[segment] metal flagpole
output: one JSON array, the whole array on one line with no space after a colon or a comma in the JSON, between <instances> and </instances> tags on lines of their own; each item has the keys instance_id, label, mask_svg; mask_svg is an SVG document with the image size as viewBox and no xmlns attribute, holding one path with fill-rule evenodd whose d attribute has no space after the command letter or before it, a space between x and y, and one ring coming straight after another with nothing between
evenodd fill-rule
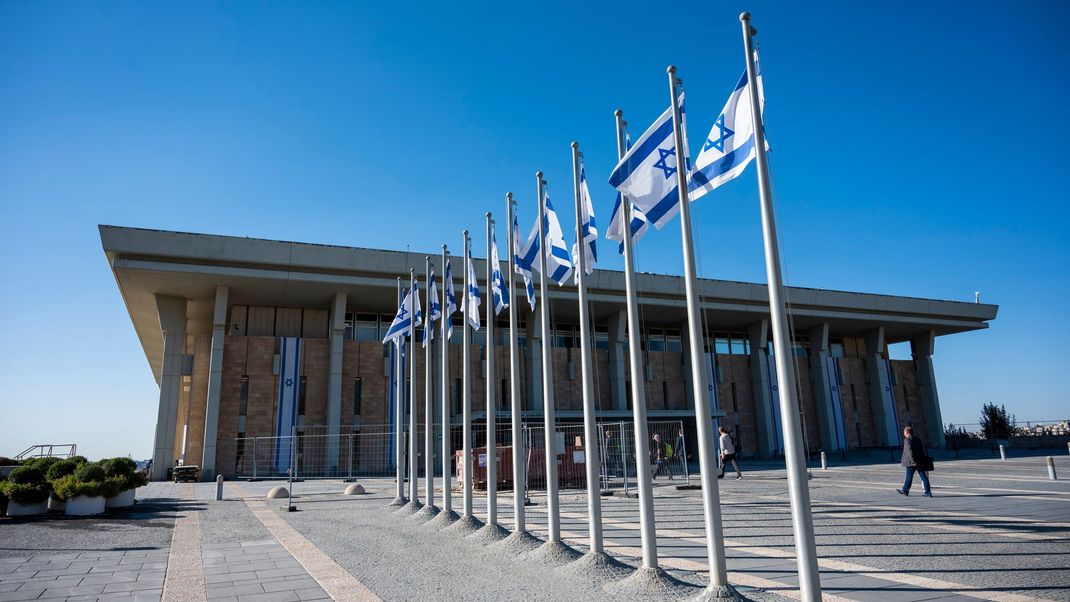
<instances>
[{"instance_id":1,"label":"metal flagpole","mask_svg":"<svg viewBox=\"0 0 1070 602\"><path fill-rule=\"evenodd\" d=\"M416 312L417 284L414 269L410 268L410 301L409 305L410 317L409 348L408 357L409 381L407 389L408 405L410 417L409 426L408 455L410 503L413 510L421 508L418 491L417 428L416 367Z\"/></svg>"},{"instance_id":2,"label":"metal flagpole","mask_svg":"<svg viewBox=\"0 0 1070 602\"><path fill-rule=\"evenodd\" d=\"M675 145L677 152L677 185L680 208L682 243L693 393L695 403L702 498L705 521L705 534L710 572L710 593L730 595L724 550L722 521L718 487L715 473L717 468L714 451L711 414L707 379L705 345L702 328L690 213L690 202L688 190L688 175L685 152L682 118L678 100L678 81L675 66L669 66L667 70L669 80Z\"/></svg>"},{"instance_id":3,"label":"metal flagpole","mask_svg":"<svg viewBox=\"0 0 1070 602\"><path fill-rule=\"evenodd\" d=\"M657 569L658 565L650 463L644 455L649 448L648 439L647 414L639 320L633 254L634 243L631 234L632 213L630 200L622 195L622 207L625 278L627 301L627 318L633 418L634 448L637 476L637 488L639 502L642 555L642 568ZM615 113L617 134L618 157L622 159L627 151L625 141L625 123L622 118L622 111L618 109Z\"/></svg>"},{"instance_id":4,"label":"metal flagpole","mask_svg":"<svg viewBox=\"0 0 1070 602\"><path fill-rule=\"evenodd\" d=\"M514 530L518 533L526 532L524 499L525 495L525 484L523 458L525 454L522 434L520 388L520 370L518 353L517 306L518 302L515 293L515 257L513 224L515 217L515 203L511 192L506 194L509 237L507 266L508 272L508 289L511 302L508 308L509 324L510 380L511 432L512 448L514 520Z\"/></svg>"},{"instance_id":5,"label":"metal flagpole","mask_svg":"<svg viewBox=\"0 0 1070 602\"><path fill-rule=\"evenodd\" d=\"M402 362L401 353L401 337L396 337L393 342L395 346L395 365L394 374L395 396L395 431L394 435L396 474L396 497L392 505L403 505L408 501L404 496L404 463L403 440L403 399L401 383ZM397 281L399 303L403 303L400 276Z\"/></svg>"},{"instance_id":6,"label":"metal flagpole","mask_svg":"<svg viewBox=\"0 0 1070 602\"><path fill-rule=\"evenodd\" d=\"M794 361L788 339L786 303L781 271L774 213L772 204L763 126L756 77L752 36L757 32L750 26L750 13L742 12L739 18L741 22L754 131L757 169L772 329L780 408L783 424L785 453L800 590L804 601L821 600L821 589L805 458L793 367L788 363Z\"/></svg>"},{"instance_id":7,"label":"metal flagpole","mask_svg":"<svg viewBox=\"0 0 1070 602\"><path fill-rule=\"evenodd\" d=\"M425 280L427 288L427 306L424 322L425 366L425 414L424 418L425 432L424 440L425 466L425 491L426 505L430 508L434 507L434 464L433 441L434 422L433 393L433 346L432 342L433 326L431 319L431 309L435 300L431 298L431 266L429 255L425 260Z\"/></svg>"},{"instance_id":8,"label":"metal flagpole","mask_svg":"<svg viewBox=\"0 0 1070 602\"><path fill-rule=\"evenodd\" d=\"M442 315L440 336L441 354L441 417L442 423L441 456L443 479L443 501L442 512L446 516L445 520L450 520L453 514L452 507L452 464L453 460L451 434L450 376L449 365L449 330L452 317L448 310L449 305L447 283L447 274L448 250L447 245L443 244L442 249L443 283L441 295L441 309ZM451 284L452 286L452 274L450 274Z\"/></svg>"},{"instance_id":9,"label":"metal flagpole","mask_svg":"<svg viewBox=\"0 0 1070 602\"><path fill-rule=\"evenodd\" d=\"M580 182L580 155L578 142L571 142L573 171L577 245L578 251L576 260L580 331L581 376L583 388L584 436L585 463L587 486L590 550L591 554L603 554L602 524L599 477L598 473L599 461L598 438L596 424L591 351L589 312L586 284L586 242L584 238L582 219L583 213Z\"/></svg>"},{"instance_id":10,"label":"metal flagpole","mask_svg":"<svg viewBox=\"0 0 1070 602\"><path fill-rule=\"evenodd\" d=\"M464 234L463 289L463 295L465 312L462 316L463 325L462 360L462 401L463 443L463 517L467 519L473 516L472 512L473 494L472 489L473 477L471 407L471 373L470 348L471 328L468 315L472 310L469 289L475 284L469 282L470 240L468 231L464 230Z\"/></svg>"},{"instance_id":11,"label":"metal flagpole","mask_svg":"<svg viewBox=\"0 0 1070 602\"><path fill-rule=\"evenodd\" d=\"M497 496L496 483L497 475L496 452L496 382L494 328L493 270L501 268L493 264L491 249L492 233L494 225L491 212L486 212L486 236L487 244L486 267L486 342L485 346L486 368L486 384L485 407L487 440L485 448L486 449L487 525L492 528L497 524Z\"/></svg>"}]
</instances>

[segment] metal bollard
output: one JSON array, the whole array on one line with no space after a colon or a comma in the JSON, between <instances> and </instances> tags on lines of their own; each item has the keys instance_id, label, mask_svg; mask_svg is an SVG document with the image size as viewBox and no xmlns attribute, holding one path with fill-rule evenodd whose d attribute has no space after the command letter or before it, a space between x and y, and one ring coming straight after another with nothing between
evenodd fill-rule
<instances>
[{"instance_id":1,"label":"metal bollard","mask_svg":"<svg viewBox=\"0 0 1070 602\"><path fill-rule=\"evenodd\" d=\"M1006 452L1004 444L1000 444L999 447L999 451L1001 459L1001 460L1006 461Z\"/></svg>"},{"instance_id":2,"label":"metal bollard","mask_svg":"<svg viewBox=\"0 0 1070 602\"><path fill-rule=\"evenodd\" d=\"M215 499L220 502L223 498L223 487L224 477L220 474L216 479L216 490Z\"/></svg>"},{"instance_id":3,"label":"metal bollard","mask_svg":"<svg viewBox=\"0 0 1070 602\"><path fill-rule=\"evenodd\" d=\"M1057 478L1054 464L1054 460L1052 456L1048 456L1046 459L1048 474L1050 480L1057 480Z\"/></svg>"},{"instance_id":4,"label":"metal bollard","mask_svg":"<svg viewBox=\"0 0 1070 602\"><path fill-rule=\"evenodd\" d=\"M820 452L821 467L823 470L827 470L827 459L825 450Z\"/></svg>"}]
</instances>

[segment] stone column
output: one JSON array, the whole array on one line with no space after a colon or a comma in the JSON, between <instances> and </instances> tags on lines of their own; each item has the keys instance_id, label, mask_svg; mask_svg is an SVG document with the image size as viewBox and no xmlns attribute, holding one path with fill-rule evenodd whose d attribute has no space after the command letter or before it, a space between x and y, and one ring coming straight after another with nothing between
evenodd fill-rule
<instances>
[{"instance_id":1,"label":"stone column","mask_svg":"<svg viewBox=\"0 0 1070 602\"><path fill-rule=\"evenodd\" d=\"M692 381L693 377L693 369L691 357L690 338L688 335L688 323L685 321L680 324L681 340L681 371L684 384L686 407L691 408L697 408L694 396ZM708 383L708 388L712 386L714 383ZM704 369L703 366L698 369Z\"/></svg>"},{"instance_id":2,"label":"stone column","mask_svg":"<svg viewBox=\"0 0 1070 602\"><path fill-rule=\"evenodd\" d=\"M758 456L763 457L772 457L775 451L774 424L774 418L771 407L772 400L771 396L769 370L767 359L767 354L769 321L765 319L748 325L748 333L750 352L750 381L758 434Z\"/></svg>"},{"instance_id":3,"label":"stone column","mask_svg":"<svg viewBox=\"0 0 1070 602\"><path fill-rule=\"evenodd\" d=\"M894 446L899 443L898 424L892 399L891 385L885 365L886 357L885 331L883 326L865 332L865 362L867 374L869 397L876 427L878 446Z\"/></svg>"},{"instance_id":4,"label":"stone column","mask_svg":"<svg viewBox=\"0 0 1070 602\"><path fill-rule=\"evenodd\" d=\"M542 381L541 348L542 337L541 330L541 320L539 312L536 311L530 314L526 323L527 351L523 359L527 376L526 386L527 402L527 409L542 415ZM537 301L544 302L544 298Z\"/></svg>"},{"instance_id":5,"label":"stone column","mask_svg":"<svg viewBox=\"0 0 1070 602\"><path fill-rule=\"evenodd\" d=\"M916 381L920 389L922 404L928 430L925 442L934 449L943 448L945 444L944 431L935 377L935 372L932 357L934 350L935 332L931 330L926 333L914 336L911 340L911 346L916 372Z\"/></svg>"},{"instance_id":6,"label":"stone column","mask_svg":"<svg viewBox=\"0 0 1070 602\"><path fill-rule=\"evenodd\" d=\"M343 292L337 292L333 300L330 313L328 390L327 411L328 435L326 448L327 468L335 475L340 462L339 449L342 408L342 398L343 345L345 328L345 314L347 303L347 294Z\"/></svg>"},{"instance_id":7,"label":"stone column","mask_svg":"<svg viewBox=\"0 0 1070 602\"><path fill-rule=\"evenodd\" d=\"M227 328L227 317L229 286L216 286L213 316L211 346L205 418L204 439L201 466L201 473L203 481L211 481L215 480L216 466L215 468L220 401L221 382L223 370L224 341Z\"/></svg>"},{"instance_id":8,"label":"stone column","mask_svg":"<svg viewBox=\"0 0 1070 602\"><path fill-rule=\"evenodd\" d=\"M174 460L175 433L177 426L177 410L182 387L182 368L185 352L187 299L160 295L156 295L155 299L163 338L163 357L161 371L159 403L153 457L152 480L166 480L168 470L172 467Z\"/></svg>"},{"instance_id":9,"label":"stone column","mask_svg":"<svg viewBox=\"0 0 1070 602\"><path fill-rule=\"evenodd\" d=\"M608 369L612 406L614 410L624 411L627 407L627 395L625 387L627 367L625 359L625 346L624 342L626 322L626 311L617 311L609 316L608 325Z\"/></svg>"},{"instance_id":10,"label":"stone column","mask_svg":"<svg viewBox=\"0 0 1070 602\"><path fill-rule=\"evenodd\" d=\"M829 380L837 376L828 374L827 366L830 355L829 342L829 332L830 328L828 323L822 323L810 329L808 335L810 343L810 372L818 421L821 449L832 451L841 449L837 442L834 403L832 392L832 387L837 386Z\"/></svg>"}]
</instances>

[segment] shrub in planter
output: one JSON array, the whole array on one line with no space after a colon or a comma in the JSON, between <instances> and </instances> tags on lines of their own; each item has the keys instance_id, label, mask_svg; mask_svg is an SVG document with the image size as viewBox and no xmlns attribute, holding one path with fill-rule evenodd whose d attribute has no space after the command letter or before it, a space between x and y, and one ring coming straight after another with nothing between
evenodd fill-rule
<instances>
[{"instance_id":1,"label":"shrub in planter","mask_svg":"<svg viewBox=\"0 0 1070 602\"><path fill-rule=\"evenodd\" d=\"M51 489L51 485L40 470L31 466L22 466L12 471L7 480L0 482L0 488L9 502L5 511L8 516L41 514L46 511L46 505Z\"/></svg>"},{"instance_id":2,"label":"shrub in planter","mask_svg":"<svg viewBox=\"0 0 1070 602\"><path fill-rule=\"evenodd\" d=\"M32 458L23 462L23 466L38 468L42 473L46 473L51 466L61 461L61 458L52 456L42 457Z\"/></svg>"},{"instance_id":3,"label":"shrub in planter","mask_svg":"<svg viewBox=\"0 0 1070 602\"><path fill-rule=\"evenodd\" d=\"M6 496L3 492L3 483L6 479L6 474L0 473L0 514L6 513L6 511L8 500Z\"/></svg>"},{"instance_id":4,"label":"shrub in planter","mask_svg":"<svg viewBox=\"0 0 1070 602\"><path fill-rule=\"evenodd\" d=\"M85 465L74 473L61 478L54 482L56 497L66 501L65 512L68 516L77 515L89 515L102 513L105 508L103 469L95 465Z\"/></svg>"},{"instance_id":5,"label":"shrub in planter","mask_svg":"<svg viewBox=\"0 0 1070 602\"><path fill-rule=\"evenodd\" d=\"M71 459L65 459L53 464L48 468L47 475L48 480L54 483L62 478L73 474L80 465ZM48 510L56 512L64 512L66 500L53 492L48 501Z\"/></svg>"},{"instance_id":6,"label":"shrub in planter","mask_svg":"<svg viewBox=\"0 0 1070 602\"><path fill-rule=\"evenodd\" d=\"M133 505L135 498L135 489L147 484L148 480L143 474L136 472L136 464L132 459L119 457L105 460L101 463L106 475L105 486L106 508L127 507Z\"/></svg>"}]
</instances>

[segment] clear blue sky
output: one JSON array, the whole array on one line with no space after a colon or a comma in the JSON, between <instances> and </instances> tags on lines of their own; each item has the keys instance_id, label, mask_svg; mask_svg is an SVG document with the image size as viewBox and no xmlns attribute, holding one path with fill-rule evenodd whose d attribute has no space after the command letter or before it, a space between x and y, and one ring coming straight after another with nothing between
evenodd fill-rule
<instances>
[{"instance_id":1,"label":"clear blue sky","mask_svg":"<svg viewBox=\"0 0 1070 602\"><path fill-rule=\"evenodd\" d=\"M1064 2L857 3L685 2L547 3L536 10L513 3L224 3L0 3L0 196L6 228L0 240L0 359L6 382L0 415L0 455L40 442L77 442L86 455L150 454L158 392L100 247L96 225L101 223L362 246L434 250L443 242L458 246L462 228L481 229L484 210L504 211L504 192L516 192L525 224L533 220L534 171L545 170L567 230L571 223L569 142L576 139L584 150L602 231L613 199L605 180L615 161L612 110L622 108L637 134L668 105L665 66L678 64L687 92L691 139L703 137L743 67L738 12L749 9L760 34L776 192L789 284L969 301L976 290L1001 310L990 330L938 339L935 362L945 421L976 422L981 403L996 400L1021 419L1070 418L1067 389L1057 383L1066 366L1070 250L1067 166L1070 5ZM754 168L694 206L702 277L763 282L764 272ZM680 274L679 229L675 224L642 240L639 268ZM620 268L620 260L603 244L604 267Z\"/></svg>"}]
</instances>

